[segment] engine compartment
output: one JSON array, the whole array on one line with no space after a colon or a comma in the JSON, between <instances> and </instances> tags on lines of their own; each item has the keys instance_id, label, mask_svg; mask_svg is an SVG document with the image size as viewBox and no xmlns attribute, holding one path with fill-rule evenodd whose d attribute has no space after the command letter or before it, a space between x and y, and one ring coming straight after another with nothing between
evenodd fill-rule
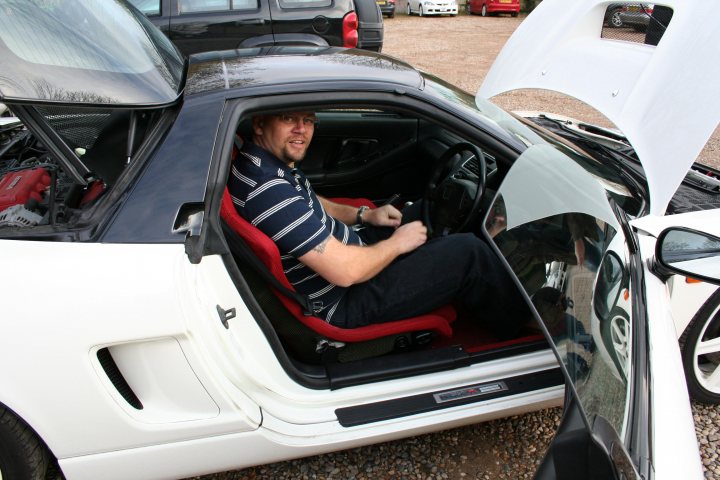
<instances>
[{"instance_id":1,"label":"engine compartment","mask_svg":"<svg viewBox=\"0 0 720 480\"><path fill-rule=\"evenodd\" d=\"M64 106L25 106L17 108L17 112L5 111L0 118L0 230L5 234L39 226L71 225L96 204L118 181L160 113L152 111L136 112L117 109L80 108Z\"/></svg>"},{"instance_id":2,"label":"engine compartment","mask_svg":"<svg viewBox=\"0 0 720 480\"><path fill-rule=\"evenodd\" d=\"M59 162L50 154L45 146L17 119L5 117L5 122L0 128L0 228L16 227L23 228L41 225L53 225L70 221L77 211L86 207L100 197L107 187L101 180L94 180L86 185L78 185L66 173ZM76 152L83 153L82 147L76 147Z\"/></svg>"}]
</instances>

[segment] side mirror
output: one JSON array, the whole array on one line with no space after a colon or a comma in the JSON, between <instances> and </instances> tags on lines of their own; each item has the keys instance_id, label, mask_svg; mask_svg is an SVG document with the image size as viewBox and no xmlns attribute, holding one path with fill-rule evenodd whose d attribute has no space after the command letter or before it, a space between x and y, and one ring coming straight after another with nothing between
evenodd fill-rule
<instances>
[{"instance_id":1,"label":"side mirror","mask_svg":"<svg viewBox=\"0 0 720 480\"><path fill-rule=\"evenodd\" d=\"M684 228L673 227L665 230L660 234L656 247L656 258L663 270L668 273L681 275L720 285L720 238L701 232Z\"/></svg>"}]
</instances>

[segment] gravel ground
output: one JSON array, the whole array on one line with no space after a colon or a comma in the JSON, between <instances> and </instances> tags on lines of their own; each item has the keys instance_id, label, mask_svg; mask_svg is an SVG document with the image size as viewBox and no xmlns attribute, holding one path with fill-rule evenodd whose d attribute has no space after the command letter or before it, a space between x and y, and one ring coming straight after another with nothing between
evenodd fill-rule
<instances>
[{"instance_id":1,"label":"gravel ground","mask_svg":"<svg viewBox=\"0 0 720 480\"><path fill-rule=\"evenodd\" d=\"M524 415L367 447L207 476L203 480L254 479L443 479L455 480L476 479L514 479L531 478L544 453L560 420L561 409L551 409ZM393 19L385 19L385 52L454 83L471 92L476 92L490 65L506 40L524 18L459 16L455 18L417 18L399 14ZM693 412L706 478L720 480L720 406L693 405ZM609 124L605 118L575 101L557 96L522 93L501 95L494 101L505 109L551 109L557 112L572 112L576 118L602 124ZM703 162L720 168L720 132L717 131L699 158ZM403 12L406 4L399 0L398 11Z\"/></svg>"}]
</instances>

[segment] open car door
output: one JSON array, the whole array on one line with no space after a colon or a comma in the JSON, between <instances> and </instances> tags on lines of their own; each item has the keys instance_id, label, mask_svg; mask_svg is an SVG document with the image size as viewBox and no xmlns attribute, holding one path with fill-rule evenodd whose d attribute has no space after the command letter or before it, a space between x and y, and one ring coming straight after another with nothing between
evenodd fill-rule
<instances>
[{"instance_id":1,"label":"open car door","mask_svg":"<svg viewBox=\"0 0 720 480\"><path fill-rule=\"evenodd\" d=\"M678 186L719 122L720 98L713 90L720 73L719 63L706 61L720 54L715 6L706 2L670 0L638 9L654 11L641 41L627 42L604 34L607 14L619 5L639 2L544 0L516 30L493 65L477 95L486 98L517 89L546 89L577 98L606 116L630 142L642 164L649 193L649 207L632 188L621 188L608 167L570 159L575 155L535 144L523 153L506 176L486 220L487 231L495 231L499 222L506 225L493 241L534 306L537 318L554 348L566 376L566 415L537 476L543 478L702 478L691 412L663 272L654 268L656 244L665 237L636 227L643 214L659 219ZM707 266L713 259L693 257L681 266ZM704 226L718 225L720 211L714 210ZM634 198L646 205L641 209L628 208Z\"/></svg>"},{"instance_id":2,"label":"open car door","mask_svg":"<svg viewBox=\"0 0 720 480\"><path fill-rule=\"evenodd\" d=\"M537 144L527 149L516 161L498 191L484 224L489 232L501 222L503 226L492 242L534 307L534 313L562 365L566 379L566 411L559 430L538 473L538 478L558 479L593 478L702 478L692 419L677 342L668 308L669 300L662 273L651 269L657 237L632 229L622 205L630 204L633 192L619 188L611 171L598 164L580 161L548 145ZM714 249L714 257L692 257L693 253L683 250L684 265L716 266L720 248ZM704 212L715 219L710 225L720 225L720 210ZM699 241L697 249L708 246ZM704 279L710 276L704 268Z\"/></svg>"}]
</instances>

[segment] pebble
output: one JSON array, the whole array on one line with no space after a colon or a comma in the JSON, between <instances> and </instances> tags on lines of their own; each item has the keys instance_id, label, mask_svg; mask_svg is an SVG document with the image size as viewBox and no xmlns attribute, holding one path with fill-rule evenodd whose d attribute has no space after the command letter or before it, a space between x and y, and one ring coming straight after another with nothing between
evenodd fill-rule
<instances>
[{"instance_id":1,"label":"pebble","mask_svg":"<svg viewBox=\"0 0 720 480\"><path fill-rule=\"evenodd\" d=\"M698 440L705 478L715 480L720 480L720 406L716 405L707 405L693 402L692 407L696 433Z\"/></svg>"}]
</instances>

